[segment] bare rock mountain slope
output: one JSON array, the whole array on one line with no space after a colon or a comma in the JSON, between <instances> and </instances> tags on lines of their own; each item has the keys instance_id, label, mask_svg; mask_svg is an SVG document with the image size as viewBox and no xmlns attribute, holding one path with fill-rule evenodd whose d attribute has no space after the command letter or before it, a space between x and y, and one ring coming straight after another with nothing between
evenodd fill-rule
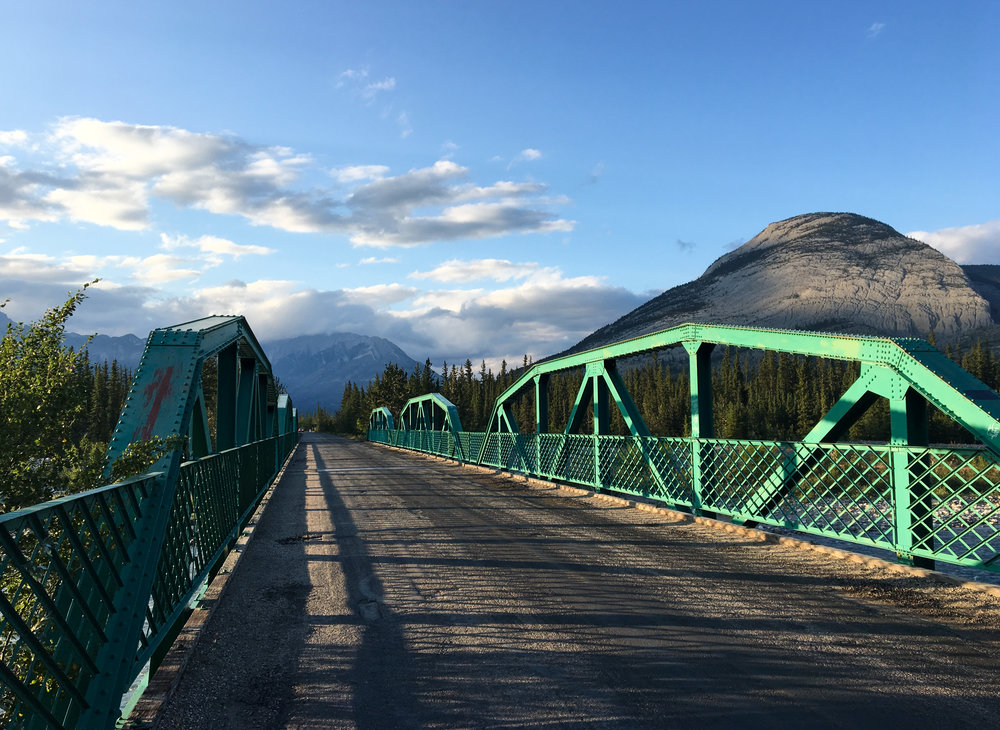
<instances>
[{"instance_id":1,"label":"bare rock mountain slope","mask_svg":"<svg viewBox=\"0 0 1000 730\"><path fill-rule=\"evenodd\" d=\"M395 364L409 373L419 364L392 342L383 338L349 333L332 333L265 342L263 346L271 362L275 373L286 387L294 402L301 412L312 412L319 406L331 412L336 412L339 407L344 388L348 380L364 387L390 364Z\"/></svg>"},{"instance_id":2,"label":"bare rock mountain slope","mask_svg":"<svg viewBox=\"0 0 1000 730\"><path fill-rule=\"evenodd\" d=\"M724 324L890 336L926 336L931 329L941 339L951 339L971 331L992 328L1000 305L1000 267L968 267L970 273L932 247L902 235L884 223L850 213L813 213L773 223L741 247L720 257L697 279L664 292L613 323L599 329L566 352L576 352L688 322Z\"/></svg>"},{"instance_id":3,"label":"bare rock mountain slope","mask_svg":"<svg viewBox=\"0 0 1000 730\"><path fill-rule=\"evenodd\" d=\"M990 303L991 309L991 315L995 324L1000 324L1000 265L979 264L975 265L966 265L962 267L974 289Z\"/></svg>"}]
</instances>

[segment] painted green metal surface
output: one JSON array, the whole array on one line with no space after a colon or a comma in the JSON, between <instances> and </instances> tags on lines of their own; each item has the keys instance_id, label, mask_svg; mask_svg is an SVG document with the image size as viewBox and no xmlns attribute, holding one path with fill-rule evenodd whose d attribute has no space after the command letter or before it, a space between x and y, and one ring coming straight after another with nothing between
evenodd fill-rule
<instances>
[{"instance_id":1,"label":"painted green metal surface","mask_svg":"<svg viewBox=\"0 0 1000 730\"><path fill-rule=\"evenodd\" d=\"M383 406L372 410L369 421L369 430L394 430L395 428L393 415L389 409Z\"/></svg>"},{"instance_id":2,"label":"painted green metal surface","mask_svg":"<svg viewBox=\"0 0 1000 730\"><path fill-rule=\"evenodd\" d=\"M534 365L497 398L487 432L457 434L457 443L403 430L372 429L370 440L530 475L646 497L704 515L725 515L743 524L767 524L893 550L903 561L931 566L935 560L1000 571L1000 396L924 341L691 324ZM721 345L861 362L859 377L800 442L715 439L712 405L711 351ZM616 360L679 345L689 354L691 398L690 437L652 437L617 372ZM583 368L585 374L565 426L549 424L547 385L551 373ZM886 445L842 443L847 431L876 401L883 398L889 402L891 437ZM927 447L928 405L933 405L967 429L983 447L946 449ZM522 434L514 417L514 401L534 389L536 433ZM629 430L630 436L608 436L608 413L613 402ZM593 415L591 433L582 433L588 412Z\"/></svg>"},{"instance_id":3,"label":"painted green metal surface","mask_svg":"<svg viewBox=\"0 0 1000 730\"><path fill-rule=\"evenodd\" d=\"M150 662L155 669L203 584L236 540L247 519L297 441L297 416L288 395L275 393L269 365L243 317L214 317L152 332L109 449L111 459L123 452L130 442L178 434L188 436L185 448L164 456L150 474L0 516L0 726L34 728L111 728L118 721L123 694ZM216 443L212 444L201 380L203 361L218 353L220 364Z\"/></svg>"},{"instance_id":4,"label":"painted green metal surface","mask_svg":"<svg viewBox=\"0 0 1000 730\"><path fill-rule=\"evenodd\" d=\"M404 405L400 413L399 423L404 430L422 432L435 432L439 434L447 434L458 454L465 456L457 436L462 430L461 422L456 406L439 393L431 393L409 399ZM379 409L374 410L371 418L376 418L376 413Z\"/></svg>"}]
</instances>

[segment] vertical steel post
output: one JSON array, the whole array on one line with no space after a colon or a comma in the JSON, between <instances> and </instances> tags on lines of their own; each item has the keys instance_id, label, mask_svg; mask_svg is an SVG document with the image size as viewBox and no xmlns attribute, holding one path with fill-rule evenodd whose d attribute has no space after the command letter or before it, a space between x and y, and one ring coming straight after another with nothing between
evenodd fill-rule
<instances>
[{"instance_id":1,"label":"vertical steel post","mask_svg":"<svg viewBox=\"0 0 1000 730\"><path fill-rule=\"evenodd\" d=\"M261 440L270 437L272 434L270 429L271 421L268 410L268 382L270 378L269 373L258 371L258 379L256 391L257 395L257 406L256 410L257 418L257 424L253 441Z\"/></svg>"},{"instance_id":2,"label":"vertical steel post","mask_svg":"<svg viewBox=\"0 0 1000 730\"><path fill-rule=\"evenodd\" d=\"M692 509L698 513L711 517L715 516L714 512L702 508L711 480L704 472L702 439L714 439L714 424L711 364L711 353L716 345L695 341L684 341L683 345L689 356L692 452Z\"/></svg>"},{"instance_id":3,"label":"vertical steel post","mask_svg":"<svg viewBox=\"0 0 1000 730\"><path fill-rule=\"evenodd\" d=\"M600 453L601 437L610 434L609 390L604 378L606 365L602 362L587 363L586 370L586 376L591 382L591 390L593 397L593 427L592 431L593 445L593 460L594 482L595 489L599 490L602 486L600 463Z\"/></svg>"},{"instance_id":4,"label":"vertical steel post","mask_svg":"<svg viewBox=\"0 0 1000 730\"><path fill-rule=\"evenodd\" d=\"M217 452L227 450L236 446L237 415L238 365L237 359L238 343L233 342L218 353L217 362L218 376L217 397L216 442L215 447Z\"/></svg>"},{"instance_id":5,"label":"vertical steel post","mask_svg":"<svg viewBox=\"0 0 1000 730\"><path fill-rule=\"evenodd\" d=\"M240 446L252 442L252 431L254 420L254 393L256 382L257 361L253 358L239 358L239 380L237 397L236 420L236 445Z\"/></svg>"},{"instance_id":6,"label":"vertical steel post","mask_svg":"<svg viewBox=\"0 0 1000 730\"><path fill-rule=\"evenodd\" d=\"M536 473L541 474L542 456L542 434L549 432L549 390L550 374L544 374L534 377L535 393L535 446L536 456L535 469Z\"/></svg>"},{"instance_id":7,"label":"vertical steel post","mask_svg":"<svg viewBox=\"0 0 1000 730\"><path fill-rule=\"evenodd\" d=\"M913 556L911 552L915 545L920 546L931 535L932 527L928 522L932 517L932 509L927 499L926 488L921 482L913 482L910 466L912 455L906 448L892 450L892 480L894 499L895 537L897 556L901 561L920 567L934 569L935 560L923 557ZM900 447L927 446L929 440L927 402L922 396L911 388L907 387L902 397L890 399L890 445Z\"/></svg>"},{"instance_id":8,"label":"vertical steel post","mask_svg":"<svg viewBox=\"0 0 1000 730\"><path fill-rule=\"evenodd\" d=\"M204 394L199 386L193 409L189 434L189 447L192 458L199 459L212 453L212 446L210 429L204 404Z\"/></svg>"}]
</instances>

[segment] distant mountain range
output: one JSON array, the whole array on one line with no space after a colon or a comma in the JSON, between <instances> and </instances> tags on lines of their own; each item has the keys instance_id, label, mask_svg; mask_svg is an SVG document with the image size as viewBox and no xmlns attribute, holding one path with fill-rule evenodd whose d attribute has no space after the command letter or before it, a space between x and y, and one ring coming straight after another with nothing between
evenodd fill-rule
<instances>
[{"instance_id":1,"label":"distant mountain range","mask_svg":"<svg viewBox=\"0 0 1000 730\"><path fill-rule=\"evenodd\" d=\"M287 389L300 412L313 412L318 405L333 413L338 409L345 385L349 380L364 386L384 370L387 364L396 364L409 374L419 364L396 345L387 339L348 333L319 334L261 343L272 365L273 371Z\"/></svg>"},{"instance_id":2,"label":"distant mountain range","mask_svg":"<svg viewBox=\"0 0 1000 730\"><path fill-rule=\"evenodd\" d=\"M132 334L114 337L105 335L95 335L87 346L90 359L94 362L112 361L117 360L119 364L129 369L134 369L138 363L144 351L146 341ZM66 333L65 338L66 343L78 350L87 343L87 336L75 333Z\"/></svg>"},{"instance_id":3,"label":"distant mountain range","mask_svg":"<svg viewBox=\"0 0 1000 730\"><path fill-rule=\"evenodd\" d=\"M773 223L745 244L714 261L700 278L670 289L583 339L565 353L582 351L689 322L876 335L926 337L932 329L940 342L981 335L996 341L1000 329L1000 265L959 265L932 247L902 235L883 222L849 213L812 213Z\"/></svg>"},{"instance_id":4,"label":"distant mountain range","mask_svg":"<svg viewBox=\"0 0 1000 730\"><path fill-rule=\"evenodd\" d=\"M411 373L418 363L388 339L348 333L332 333L292 338L261 343L271 363L274 374L284 384L300 412L313 412L318 405L331 412L338 410L345 385L349 381L365 386L391 362ZM129 334L116 337L98 335L92 338L87 348L91 362L116 361L127 369L135 369L145 349L145 339ZM77 349L87 343L87 336L67 332L66 343ZM0 332L6 329L9 318L0 311Z\"/></svg>"},{"instance_id":5,"label":"distant mountain range","mask_svg":"<svg viewBox=\"0 0 1000 730\"><path fill-rule=\"evenodd\" d=\"M580 341L566 353L589 349L688 322L697 322L888 336L926 337L932 329L940 342L977 337L1000 343L1000 265L960 265L924 243L906 237L882 222L850 213L812 213L773 223L745 244L717 259L698 279L672 288ZM336 412L347 380L365 385L392 362L410 373L418 363L387 339L350 333L330 333L262 343L277 377L284 383L300 411L309 412L318 406ZM116 337L98 335L88 345L92 361L115 360L129 369L136 367L146 342L135 335ZM69 333L66 341L79 348L87 338ZM0 311L0 330L9 319Z\"/></svg>"}]
</instances>

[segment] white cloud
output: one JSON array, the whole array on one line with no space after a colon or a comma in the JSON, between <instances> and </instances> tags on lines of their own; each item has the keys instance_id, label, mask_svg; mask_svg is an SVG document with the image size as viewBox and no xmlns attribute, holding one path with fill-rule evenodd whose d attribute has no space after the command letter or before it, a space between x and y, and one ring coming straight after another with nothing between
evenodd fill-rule
<instances>
[{"instance_id":1,"label":"white cloud","mask_svg":"<svg viewBox=\"0 0 1000 730\"><path fill-rule=\"evenodd\" d=\"M543 192L545 187L537 184L500 183L486 188L455 184L467 175L467 169L449 160L439 160L431 167L412 170L402 175L378 180L357 189L346 201L347 207L353 211L352 221L357 223L351 240L355 245L386 246L411 246L434 241L464 239L477 239L513 233L571 231L575 222L558 219L541 208L528 207L514 199ZM499 201L472 205L448 205L470 199L480 199L498 196ZM413 216L414 209L445 205L435 215Z\"/></svg>"},{"instance_id":2,"label":"white cloud","mask_svg":"<svg viewBox=\"0 0 1000 730\"><path fill-rule=\"evenodd\" d=\"M122 178L112 175L81 178L79 188L58 188L48 193L44 199L60 209L70 220L112 227L122 230L143 230L149 227L147 200L145 187L142 182Z\"/></svg>"},{"instance_id":3,"label":"white cloud","mask_svg":"<svg viewBox=\"0 0 1000 730\"><path fill-rule=\"evenodd\" d=\"M20 146L25 144L28 140L28 136L26 132L22 130L12 130L8 131L0 131L0 145L11 146Z\"/></svg>"},{"instance_id":4,"label":"white cloud","mask_svg":"<svg viewBox=\"0 0 1000 730\"><path fill-rule=\"evenodd\" d=\"M361 92L361 97L370 102L373 101L378 94L384 91L390 91L394 89L396 85L396 81L394 77L388 77L379 81L367 84Z\"/></svg>"},{"instance_id":5,"label":"white cloud","mask_svg":"<svg viewBox=\"0 0 1000 730\"><path fill-rule=\"evenodd\" d=\"M960 264L979 263L1000 264L1000 218L986 223L940 229L935 231L912 231L907 236L931 245Z\"/></svg>"},{"instance_id":6,"label":"white cloud","mask_svg":"<svg viewBox=\"0 0 1000 730\"><path fill-rule=\"evenodd\" d=\"M435 310L442 310L454 314L460 313L464 307L474 302L486 293L485 289L479 288L475 289L460 289L427 291L414 298L410 309L397 314L415 321L421 317Z\"/></svg>"},{"instance_id":7,"label":"white cloud","mask_svg":"<svg viewBox=\"0 0 1000 730\"><path fill-rule=\"evenodd\" d=\"M22 249L18 248L5 255L0 255L0 279L14 278L32 282L63 281L67 276L86 277L90 272L75 265L66 263L57 263L53 257L47 255L29 253Z\"/></svg>"},{"instance_id":8,"label":"white cloud","mask_svg":"<svg viewBox=\"0 0 1000 730\"><path fill-rule=\"evenodd\" d=\"M194 279L200 276L202 271L196 268L184 268L192 264L188 259L162 254L156 254L146 257L125 257L118 266L130 270L132 277L145 285L158 285L184 279Z\"/></svg>"},{"instance_id":9,"label":"white cloud","mask_svg":"<svg viewBox=\"0 0 1000 730\"><path fill-rule=\"evenodd\" d=\"M162 175L178 169L202 168L229 157L240 144L215 135L193 133L179 128L103 121L92 118L64 118L56 125L52 136L72 162L80 168L93 173L117 174L132 178L141 179Z\"/></svg>"},{"instance_id":10,"label":"white cloud","mask_svg":"<svg viewBox=\"0 0 1000 730\"><path fill-rule=\"evenodd\" d=\"M266 255L274 253L274 249L256 245L241 245L220 237L208 235L204 235L196 239L192 239L184 235L172 236L165 234L160 235L162 246L165 250L173 250L187 248L196 249L202 253L215 255L214 261L218 261L217 255L227 255L236 260L246 255Z\"/></svg>"},{"instance_id":11,"label":"white cloud","mask_svg":"<svg viewBox=\"0 0 1000 730\"><path fill-rule=\"evenodd\" d=\"M143 257L74 256L64 260L19 249L0 257L0 290L14 299L7 312L13 317L33 319L46 307L65 300L65 293L113 265L143 286L125 285L105 277L74 317L72 330L113 334L132 332L141 336L153 328L203 317L210 313L245 315L257 336L264 340L345 330L389 338L418 360L431 357L434 362L509 358L518 361L524 352L536 358L560 351L642 303L648 297L609 285L603 278L594 276L567 277L558 269L498 260L451 261L434 268L426 278L464 283L476 277L518 282L500 289L421 289L396 283L329 291L306 288L297 282L285 280L232 281L200 289L188 295L170 295L162 286L172 280L198 277L200 262L164 253Z\"/></svg>"},{"instance_id":12,"label":"white cloud","mask_svg":"<svg viewBox=\"0 0 1000 730\"><path fill-rule=\"evenodd\" d=\"M490 279L496 281L505 281L528 277L539 271L541 267L538 263L513 263L507 260L497 259L483 259L463 261L455 259L443 263L428 272L412 272L408 277L418 279L431 279L436 281L465 283L483 279Z\"/></svg>"},{"instance_id":13,"label":"white cloud","mask_svg":"<svg viewBox=\"0 0 1000 730\"><path fill-rule=\"evenodd\" d=\"M347 69L337 77L336 88L343 89L348 93L362 100L367 104L372 104L381 93L393 91L396 87L396 77L387 76L377 81L370 80L371 74L368 68Z\"/></svg>"},{"instance_id":14,"label":"white cloud","mask_svg":"<svg viewBox=\"0 0 1000 730\"><path fill-rule=\"evenodd\" d=\"M0 219L21 227L33 220L56 221L62 218L125 230L144 230L154 224L152 204L155 199L220 215L241 216L250 223L295 232L345 235L356 245L403 246L522 233L543 233L571 230L575 222L558 218L552 209L568 202L564 197L546 197L544 184L501 181L485 185L468 184L469 170L448 158L392 177L385 165L335 167L332 174L342 184L358 183L345 195L335 188L302 188L303 177L316 171L311 157L280 146L260 147L237 139L161 126L136 125L85 118L61 119L50 138L55 152L50 164L61 176L38 171L19 171L9 155L0 162Z\"/></svg>"},{"instance_id":15,"label":"white cloud","mask_svg":"<svg viewBox=\"0 0 1000 730\"><path fill-rule=\"evenodd\" d=\"M82 255L71 255L65 260L70 266L83 271L87 271L96 273L112 266L119 266L126 257L120 256L101 256L84 254Z\"/></svg>"},{"instance_id":16,"label":"white cloud","mask_svg":"<svg viewBox=\"0 0 1000 730\"><path fill-rule=\"evenodd\" d=\"M303 201L283 190L294 182L311 159L282 147L259 148L234 139L168 127L110 122L87 118L72 118L59 121L52 136L58 147L61 162L69 162L78 169L78 178L67 185L59 185L47 198L62 207L73 219L130 230L147 226L149 198L155 196L215 213L243 215L253 221L281 226L281 203L303 206Z\"/></svg>"},{"instance_id":17,"label":"white cloud","mask_svg":"<svg viewBox=\"0 0 1000 730\"><path fill-rule=\"evenodd\" d=\"M497 359L519 360L525 352L536 359L565 349L599 327L617 318L645 301L645 297L605 283L601 278L592 276L566 277L556 269L540 269L516 286L495 290L457 290L428 292L413 300L411 311L392 313L408 321L429 339L433 348L415 355L419 359L427 354L442 354L450 361Z\"/></svg>"},{"instance_id":18,"label":"white cloud","mask_svg":"<svg viewBox=\"0 0 1000 730\"><path fill-rule=\"evenodd\" d=\"M391 257L367 257L360 260L359 264L363 265L384 264L399 263L400 259Z\"/></svg>"},{"instance_id":19,"label":"white cloud","mask_svg":"<svg viewBox=\"0 0 1000 730\"><path fill-rule=\"evenodd\" d=\"M343 87L348 82L367 78L368 74L368 69L347 69L339 75L337 83L338 88Z\"/></svg>"},{"instance_id":20,"label":"white cloud","mask_svg":"<svg viewBox=\"0 0 1000 730\"><path fill-rule=\"evenodd\" d=\"M473 186L467 187L457 192L453 202L463 202L493 198L499 198L504 201L511 202L518 198L524 198L539 195L545 191L545 186L537 183L517 183L509 181L499 181L488 187Z\"/></svg>"},{"instance_id":21,"label":"white cloud","mask_svg":"<svg viewBox=\"0 0 1000 730\"><path fill-rule=\"evenodd\" d=\"M866 36L870 39L876 39L884 30L887 24L880 22L874 22L867 28L866 32Z\"/></svg>"},{"instance_id":22,"label":"white cloud","mask_svg":"<svg viewBox=\"0 0 1000 730\"><path fill-rule=\"evenodd\" d=\"M410 299L419 293L418 289L395 283L353 288L343 290L345 297L353 303L360 303L375 307L383 306L400 302Z\"/></svg>"},{"instance_id":23,"label":"white cloud","mask_svg":"<svg viewBox=\"0 0 1000 730\"><path fill-rule=\"evenodd\" d=\"M356 165L336 168L331 171L332 176L339 182L343 183L358 182L358 181L379 179L385 176L389 171L389 167L382 165Z\"/></svg>"},{"instance_id":24,"label":"white cloud","mask_svg":"<svg viewBox=\"0 0 1000 730\"><path fill-rule=\"evenodd\" d=\"M522 150L508 163L507 168L509 170L517 164L523 162L528 162L535 161L542 158L542 154L540 150L532 148L527 148Z\"/></svg>"}]
</instances>

